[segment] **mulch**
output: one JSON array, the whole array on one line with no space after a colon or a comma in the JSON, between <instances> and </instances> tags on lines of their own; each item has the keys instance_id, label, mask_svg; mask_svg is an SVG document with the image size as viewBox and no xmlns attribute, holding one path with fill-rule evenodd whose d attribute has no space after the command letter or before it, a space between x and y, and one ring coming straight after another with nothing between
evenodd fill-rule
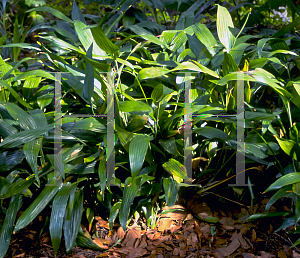
<instances>
[{"instance_id":1,"label":"mulch","mask_svg":"<svg viewBox=\"0 0 300 258\"><path fill-rule=\"evenodd\" d=\"M164 214L160 215L155 226L149 228L142 219L131 223L125 232L116 222L113 231L109 230L108 221L99 217L95 217L96 232L91 239L105 251L95 251L76 247L67 255L63 246L59 249L57 257L76 258L104 257L129 258L142 257L146 258L185 257L189 258L204 257L212 257L221 258L225 257L236 258L240 257L245 258L268 258L277 257L284 258L291 257L300 258L299 249L289 247L300 237L288 233L289 229L282 231L274 232L282 224L283 218L271 218L252 221L246 220L250 215L264 212L265 206L268 200L264 200L253 207L241 205L230 205L214 201L209 203L209 199L198 196L195 196L184 205L178 205L163 208ZM13 235L10 247L5 257L16 258L54 257L52 246L49 234L46 230L39 238L37 231L31 229L31 224L27 228ZM88 229L82 225L83 230L86 236L91 237L92 229ZM112 247L119 239L123 239L120 243ZM270 211L276 211L275 207L271 207ZM283 205L280 209L289 209Z\"/></svg>"}]
</instances>

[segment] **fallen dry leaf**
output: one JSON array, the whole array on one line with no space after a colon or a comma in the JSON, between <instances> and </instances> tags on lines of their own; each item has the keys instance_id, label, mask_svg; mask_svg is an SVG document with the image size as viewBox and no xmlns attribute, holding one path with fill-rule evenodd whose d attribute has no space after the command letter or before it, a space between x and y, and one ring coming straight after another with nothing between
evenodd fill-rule
<instances>
[{"instance_id":1,"label":"fallen dry leaf","mask_svg":"<svg viewBox=\"0 0 300 258\"><path fill-rule=\"evenodd\" d=\"M235 252L240 246L240 243L238 239L235 239L226 247L216 249L221 252L224 256L228 256Z\"/></svg>"},{"instance_id":2,"label":"fallen dry leaf","mask_svg":"<svg viewBox=\"0 0 300 258\"><path fill-rule=\"evenodd\" d=\"M99 227L103 227L107 229L109 229L109 225L108 221L104 220L99 216L95 216L95 218L93 218L97 221L96 225L97 229Z\"/></svg>"},{"instance_id":3,"label":"fallen dry leaf","mask_svg":"<svg viewBox=\"0 0 300 258\"><path fill-rule=\"evenodd\" d=\"M144 256L147 252L147 250L143 248L135 248L129 252L127 256L129 258L135 258Z\"/></svg>"},{"instance_id":4,"label":"fallen dry leaf","mask_svg":"<svg viewBox=\"0 0 300 258\"><path fill-rule=\"evenodd\" d=\"M125 235L125 233L122 227L120 226L117 231L118 240L119 239L123 239Z\"/></svg>"}]
</instances>

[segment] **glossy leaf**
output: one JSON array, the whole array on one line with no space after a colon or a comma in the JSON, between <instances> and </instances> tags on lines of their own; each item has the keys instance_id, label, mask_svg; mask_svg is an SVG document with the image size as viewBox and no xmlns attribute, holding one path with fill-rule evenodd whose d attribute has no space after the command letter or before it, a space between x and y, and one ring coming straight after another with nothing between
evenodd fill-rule
<instances>
[{"instance_id":1,"label":"glossy leaf","mask_svg":"<svg viewBox=\"0 0 300 258\"><path fill-rule=\"evenodd\" d=\"M235 38L233 34L232 35L232 30L234 27L230 14L226 8L219 5L218 4L217 17L217 26L218 36L221 42L225 47L227 51L227 53L229 53L234 44L235 40Z\"/></svg>"},{"instance_id":2,"label":"glossy leaf","mask_svg":"<svg viewBox=\"0 0 300 258\"><path fill-rule=\"evenodd\" d=\"M295 173L290 173L281 177L278 179L265 190L265 192L271 191L272 190L276 190L281 188L287 185L293 184L299 182L300 182L300 172L293 172Z\"/></svg>"},{"instance_id":3,"label":"glossy leaf","mask_svg":"<svg viewBox=\"0 0 300 258\"><path fill-rule=\"evenodd\" d=\"M171 178L164 178L163 181L163 185L165 194L165 198L167 205L168 206L172 206L174 205L177 198L178 190L177 182Z\"/></svg>"},{"instance_id":4,"label":"glossy leaf","mask_svg":"<svg viewBox=\"0 0 300 258\"><path fill-rule=\"evenodd\" d=\"M119 217L120 223L124 231L126 230L128 216L130 211L130 207L140 188L141 177L136 178L138 177L133 178L129 177L125 180L123 194L122 202L119 213Z\"/></svg>"},{"instance_id":5,"label":"glossy leaf","mask_svg":"<svg viewBox=\"0 0 300 258\"><path fill-rule=\"evenodd\" d=\"M143 165L145 159L146 153L148 149L149 143L151 141L152 137L145 135L136 135L130 143L129 146L129 159L131 171L131 176L134 177L138 175Z\"/></svg>"},{"instance_id":6,"label":"glossy leaf","mask_svg":"<svg viewBox=\"0 0 300 258\"><path fill-rule=\"evenodd\" d=\"M16 133L7 137L0 143L0 147L8 148L12 148L17 147L19 146L35 139L44 133L45 133L50 130L53 129L53 124L45 127L23 131Z\"/></svg>"},{"instance_id":7,"label":"glossy leaf","mask_svg":"<svg viewBox=\"0 0 300 258\"><path fill-rule=\"evenodd\" d=\"M168 69L160 67L152 67L150 68L145 68L140 71L138 75L139 79L142 80L154 78L162 76L170 72Z\"/></svg>"},{"instance_id":8,"label":"glossy leaf","mask_svg":"<svg viewBox=\"0 0 300 258\"><path fill-rule=\"evenodd\" d=\"M39 184L40 182L40 180L38 174L38 169L37 158L42 145L43 138L38 138L40 139L35 140L25 143L23 149L26 159L32 170L35 176Z\"/></svg>"},{"instance_id":9,"label":"glossy leaf","mask_svg":"<svg viewBox=\"0 0 300 258\"><path fill-rule=\"evenodd\" d=\"M255 214L250 216L247 220L250 221L258 219L261 219L275 217L280 217L289 215L292 212L288 211L284 211L286 212L277 212L263 213Z\"/></svg>"},{"instance_id":10,"label":"glossy leaf","mask_svg":"<svg viewBox=\"0 0 300 258\"><path fill-rule=\"evenodd\" d=\"M20 200L20 196L19 194L13 197L12 197L8 208L6 214L0 233L0 247L1 245L0 252L0 257L3 258L5 255L9 247L11 237L13 229L13 225L15 221L16 218Z\"/></svg>"},{"instance_id":11,"label":"glossy leaf","mask_svg":"<svg viewBox=\"0 0 300 258\"><path fill-rule=\"evenodd\" d=\"M64 235L66 248L66 252L69 253L72 249L74 245L77 235L79 231L80 225L83 209L83 195L82 191L76 191L74 200L69 199L69 204L67 208L67 214L65 215L65 219L63 227L64 231Z\"/></svg>"},{"instance_id":12,"label":"glossy leaf","mask_svg":"<svg viewBox=\"0 0 300 258\"><path fill-rule=\"evenodd\" d=\"M16 232L25 227L36 218L39 214L48 204L53 198L56 194L59 189L60 185L47 185L38 196L24 212L19 218L16 224L14 231Z\"/></svg>"},{"instance_id":13,"label":"glossy leaf","mask_svg":"<svg viewBox=\"0 0 300 258\"><path fill-rule=\"evenodd\" d=\"M60 245L61 241L63 223L67 204L68 199L70 194L73 187L69 184L65 184L57 194L54 199L53 201L50 220L50 224L49 227L51 239L54 251L55 256L56 255Z\"/></svg>"},{"instance_id":14,"label":"glossy leaf","mask_svg":"<svg viewBox=\"0 0 300 258\"><path fill-rule=\"evenodd\" d=\"M123 101L119 103L119 107L121 112L139 112L148 113L152 111L152 109L149 105L144 102L138 101Z\"/></svg>"},{"instance_id":15,"label":"glossy leaf","mask_svg":"<svg viewBox=\"0 0 300 258\"><path fill-rule=\"evenodd\" d=\"M185 166L183 165L178 161L172 158L167 162L166 162L162 165L165 170L172 175L177 182L177 183L181 183L183 180L183 179L187 178L187 172Z\"/></svg>"}]
</instances>

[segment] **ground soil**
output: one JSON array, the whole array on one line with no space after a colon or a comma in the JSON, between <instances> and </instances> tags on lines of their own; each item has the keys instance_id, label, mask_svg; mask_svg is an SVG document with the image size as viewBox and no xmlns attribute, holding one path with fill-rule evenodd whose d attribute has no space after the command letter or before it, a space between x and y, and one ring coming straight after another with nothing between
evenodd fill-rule
<instances>
[{"instance_id":1,"label":"ground soil","mask_svg":"<svg viewBox=\"0 0 300 258\"><path fill-rule=\"evenodd\" d=\"M288 234L289 229L282 231L274 232L282 224L283 218L270 218L252 221L247 220L251 214L264 212L265 206L268 200L264 200L251 207L240 204L232 204L221 202L215 199L204 198L199 196L195 196L183 205L178 205L164 208L165 211L172 208L172 212L161 215L153 229L149 228L142 219L131 223L125 233L116 222L113 230L109 230L107 219L95 216L95 234L92 228L88 229L82 225L85 235L92 238L97 245L103 248L102 252L75 247L70 253L66 254L63 241L56 257L77 258L104 257L127 257L131 258L138 257L158 258L171 257L215 257L219 258L226 257L241 257L245 258L260 257L265 258L278 257L282 258L291 257L300 257L298 248L290 248L299 235ZM30 258L54 257L50 236L45 228L40 237L36 225L33 223L25 229L13 235L10 247L5 258L17 257ZM281 204L277 209L289 209ZM122 239L120 243L112 247L118 239ZM277 210L272 206L271 211ZM42 221L43 217L38 219Z\"/></svg>"}]
</instances>

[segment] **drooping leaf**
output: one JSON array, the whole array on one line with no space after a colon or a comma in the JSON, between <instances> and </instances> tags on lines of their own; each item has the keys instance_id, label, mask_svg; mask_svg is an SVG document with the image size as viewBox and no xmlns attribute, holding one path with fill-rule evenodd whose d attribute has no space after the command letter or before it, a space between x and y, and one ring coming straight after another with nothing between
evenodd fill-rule
<instances>
[{"instance_id":1,"label":"drooping leaf","mask_svg":"<svg viewBox=\"0 0 300 258\"><path fill-rule=\"evenodd\" d=\"M172 158L167 162L166 162L162 165L164 169L172 175L177 182L178 183L182 183L180 182L184 181L182 180L187 178L187 172L185 166L183 165L178 161Z\"/></svg>"},{"instance_id":2,"label":"drooping leaf","mask_svg":"<svg viewBox=\"0 0 300 258\"><path fill-rule=\"evenodd\" d=\"M17 195L12 197L8 208L6 214L0 233L0 247L1 245L0 252L0 257L3 258L5 255L9 247L11 237L13 229L13 225L15 221L17 214L19 204L20 200L20 194Z\"/></svg>"},{"instance_id":3,"label":"drooping leaf","mask_svg":"<svg viewBox=\"0 0 300 258\"><path fill-rule=\"evenodd\" d=\"M289 215L292 212L288 211L283 211L285 212L277 212L263 213L255 214L250 216L247 220L250 221L258 219L269 218L278 216L280 217Z\"/></svg>"},{"instance_id":4,"label":"drooping leaf","mask_svg":"<svg viewBox=\"0 0 300 258\"><path fill-rule=\"evenodd\" d=\"M72 249L74 245L80 226L81 219L83 210L83 195L82 191L76 191L74 200L69 199L69 204L67 208L67 214L65 215L65 219L63 227L64 231L64 235L66 248L66 252L69 253Z\"/></svg>"},{"instance_id":5,"label":"drooping leaf","mask_svg":"<svg viewBox=\"0 0 300 258\"><path fill-rule=\"evenodd\" d=\"M47 6L43 6L35 8L34 8L27 11L25 11L29 13L34 11L36 12L43 11L48 12L60 19L65 21L68 22L73 23L73 21L64 15L64 14L57 10Z\"/></svg>"},{"instance_id":6,"label":"drooping leaf","mask_svg":"<svg viewBox=\"0 0 300 258\"><path fill-rule=\"evenodd\" d=\"M193 27L195 34L197 37L201 42L213 56L216 54L216 50L215 46L217 45L217 41L216 40L211 32L204 24L198 23L198 24L193 26Z\"/></svg>"},{"instance_id":7,"label":"drooping leaf","mask_svg":"<svg viewBox=\"0 0 300 258\"><path fill-rule=\"evenodd\" d=\"M44 133L54 128L53 124L45 127L23 131L16 133L7 137L0 143L0 147L8 148L12 148L17 147L19 146L35 139Z\"/></svg>"},{"instance_id":8,"label":"drooping leaf","mask_svg":"<svg viewBox=\"0 0 300 258\"><path fill-rule=\"evenodd\" d=\"M1 190L0 199L9 198L18 194L22 192L28 188L34 181L34 177L31 176L26 179L21 179L9 185L2 185Z\"/></svg>"},{"instance_id":9,"label":"drooping leaf","mask_svg":"<svg viewBox=\"0 0 300 258\"><path fill-rule=\"evenodd\" d=\"M19 218L16 224L14 231L16 232L25 227L37 217L38 215L47 205L53 198L56 194L59 189L60 185L53 185L49 184L51 185L46 186L38 196L24 212ZM53 182L55 181L50 181Z\"/></svg>"},{"instance_id":10,"label":"drooping leaf","mask_svg":"<svg viewBox=\"0 0 300 258\"><path fill-rule=\"evenodd\" d=\"M103 32L101 28L98 25L97 27L93 27L91 30L95 41L96 43L99 47L101 49L115 58L118 57L119 49L116 45L111 42Z\"/></svg>"},{"instance_id":11,"label":"drooping leaf","mask_svg":"<svg viewBox=\"0 0 300 258\"><path fill-rule=\"evenodd\" d=\"M123 195L122 202L119 213L119 217L120 223L124 231L126 230L128 216L130 211L130 207L139 190L141 181L141 177L136 178L138 177L132 178L133 177L128 177L125 182L124 185Z\"/></svg>"},{"instance_id":12,"label":"drooping leaf","mask_svg":"<svg viewBox=\"0 0 300 258\"><path fill-rule=\"evenodd\" d=\"M89 104L91 102L91 98L93 94L94 90L94 70L92 64L91 64L87 62L86 65L86 72L84 81L83 94L84 98L88 100ZM92 58L93 43L92 43L89 48L87 52L87 58Z\"/></svg>"},{"instance_id":13,"label":"drooping leaf","mask_svg":"<svg viewBox=\"0 0 300 258\"><path fill-rule=\"evenodd\" d=\"M23 149L26 159L32 170L35 176L39 184L40 182L40 180L38 174L38 169L37 158L42 145L43 138L39 138L39 139L28 142L25 143Z\"/></svg>"},{"instance_id":14,"label":"drooping leaf","mask_svg":"<svg viewBox=\"0 0 300 258\"><path fill-rule=\"evenodd\" d=\"M295 173L290 173L281 177L278 179L265 190L265 192L271 191L272 190L276 190L281 188L287 185L293 184L299 182L300 182L300 172L293 172Z\"/></svg>"},{"instance_id":15,"label":"drooping leaf","mask_svg":"<svg viewBox=\"0 0 300 258\"><path fill-rule=\"evenodd\" d=\"M167 205L168 206L172 206L174 205L177 198L178 190L177 182L171 178L164 178L163 181L163 185L165 194L165 198Z\"/></svg>"},{"instance_id":16,"label":"drooping leaf","mask_svg":"<svg viewBox=\"0 0 300 258\"><path fill-rule=\"evenodd\" d=\"M69 184L65 184L54 198L52 208L49 227L51 239L54 251L55 256L59 248L61 241L63 222L68 199L73 187Z\"/></svg>"},{"instance_id":17,"label":"drooping leaf","mask_svg":"<svg viewBox=\"0 0 300 258\"><path fill-rule=\"evenodd\" d=\"M151 141L152 137L145 135L136 135L130 143L129 146L129 159L132 177L134 177L138 175L143 165L144 160L148 149L149 143Z\"/></svg>"},{"instance_id":18,"label":"drooping leaf","mask_svg":"<svg viewBox=\"0 0 300 258\"><path fill-rule=\"evenodd\" d=\"M145 68L140 71L138 75L139 80L142 80L154 78L162 76L170 72L171 71L165 68L159 67L151 67L149 68Z\"/></svg>"}]
</instances>

